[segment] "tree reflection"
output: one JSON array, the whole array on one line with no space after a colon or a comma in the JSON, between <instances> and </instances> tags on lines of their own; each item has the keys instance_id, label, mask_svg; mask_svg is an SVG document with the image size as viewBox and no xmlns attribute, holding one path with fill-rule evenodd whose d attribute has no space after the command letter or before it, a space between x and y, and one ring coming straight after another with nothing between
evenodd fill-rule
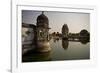
<instances>
[{"instance_id":1,"label":"tree reflection","mask_svg":"<svg viewBox=\"0 0 100 73\"><path fill-rule=\"evenodd\" d=\"M89 42L89 38L87 37L83 38L79 38L79 41L83 44L87 44Z\"/></svg>"}]
</instances>

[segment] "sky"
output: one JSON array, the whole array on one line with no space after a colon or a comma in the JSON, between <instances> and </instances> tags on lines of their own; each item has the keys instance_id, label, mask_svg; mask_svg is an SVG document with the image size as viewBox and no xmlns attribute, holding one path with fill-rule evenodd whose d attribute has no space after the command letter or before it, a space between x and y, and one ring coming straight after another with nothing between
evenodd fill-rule
<instances>
[{"instance_id":1,"label":"sky","mask_svg":"<svg viewBox=\"0 0 100 73\"><path fill-rule=\"evenodd\" d=\"M67 24L69 29L69 32L72 33L78 33L82 30L85 29L90 32L90 14L88 13L80 13L76 12L78 13L66 12L58 12L48 11L44 11L44 14L48 17L49 21L49 26L51 29L49 31L50 33L55 32L60 32L61 34L62 26L65 24ZM22 21L23 23L32 24L36 25L36 20L38 16L43 12L39 11L27 10L22 10Z\"/></svg>"}]
</instances>

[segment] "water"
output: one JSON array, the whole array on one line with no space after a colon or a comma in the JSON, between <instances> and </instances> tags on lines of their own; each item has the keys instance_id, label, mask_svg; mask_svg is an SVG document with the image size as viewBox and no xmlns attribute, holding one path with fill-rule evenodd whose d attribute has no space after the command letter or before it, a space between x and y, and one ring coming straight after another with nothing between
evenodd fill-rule
<instances>
[{"instance_id":1,"label":"water","mask_svg":"<svg viewBox=\"0 0 100 73\"><path fill-rule=\"evenodd\" d=\"M50 39L50 43L51 51L46 53L37 53L33 51L32 50L27 53L28 54L23 55L23 57L22 61L25 62L30 62L45 61L56 61L63 60L61 61L66 60L81 60L82 59L83 60L91 58L90 57L90 43L88 42L81 42L75 41L61 40L52 39L51 41Z\"/></svg>"},{"instance_id":2,"label":"water","mask_svg":"<svg viewBox=\"0 0 100 73\"><path fill-rule=\"evenodd\" d=\"M54 43L52 39L51 41L51 46L52 44L51 48L53 48L51 52L52 52L51 57L52 55L52 60L68 60L81 59L89 59L89 53L90 55L89 51L90 53L89 46L90 44L89 43L85 44L83 44L80 42L71 41L65 40L60 40Z\"/></svg>"}]
</instances>

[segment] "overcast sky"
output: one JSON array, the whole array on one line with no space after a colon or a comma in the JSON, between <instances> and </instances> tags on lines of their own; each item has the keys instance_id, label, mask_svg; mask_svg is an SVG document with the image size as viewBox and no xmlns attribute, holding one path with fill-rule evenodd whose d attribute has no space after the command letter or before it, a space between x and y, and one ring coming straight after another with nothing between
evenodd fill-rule
<instances>
[{"instance_id":1,"label":"overcast sky","mask_svg":"<svg viewBox=\"0 0 100 73\"><path fill-rule=\"evenodd\" d=\"M82 29L86 29L86 30L90 31L90 14L86 13L73 13L69 12L71 13L67 12L52 12L48 11L50 12L44 11L44 14L48 17L49 21L49 27L51 28L50 31L51 32L61 32L62 26L65 24L67 24L69 29L69 32L74 33L79 33ZM32 24L36 25L36 20L38 16L42 13L41 11L37 11L23 10L22 13L22 22L25 23Z\"/></svg>"}]
</instances>

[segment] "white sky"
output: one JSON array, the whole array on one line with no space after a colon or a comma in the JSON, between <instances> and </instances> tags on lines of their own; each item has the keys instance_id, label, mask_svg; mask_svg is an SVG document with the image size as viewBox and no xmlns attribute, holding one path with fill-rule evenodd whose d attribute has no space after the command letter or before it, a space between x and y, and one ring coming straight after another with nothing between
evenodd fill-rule
<instances>
[{"instance_id":1,"label":"white sky","mask_svg":"<svg viewBox=\"0 0 100 73\"><path fill-rule=\"evenodd\" d=\"M44 12L44 14L48 17L49 21L49 27L51 28L50 31L51 32L61 32L61 31L63 24L67 24L69 29L69 32L74 33L78 33L83 29L85 29L90 32L90 14L86 13L73 13L69 12L71 13L65 12L67 13L61 12L46 12L48 11ZM23 23L34 24L36 25L36 18L43 12L39 11L35 11L23 10L22 13L22 21Z\"/></svg>"}]
</instances>

